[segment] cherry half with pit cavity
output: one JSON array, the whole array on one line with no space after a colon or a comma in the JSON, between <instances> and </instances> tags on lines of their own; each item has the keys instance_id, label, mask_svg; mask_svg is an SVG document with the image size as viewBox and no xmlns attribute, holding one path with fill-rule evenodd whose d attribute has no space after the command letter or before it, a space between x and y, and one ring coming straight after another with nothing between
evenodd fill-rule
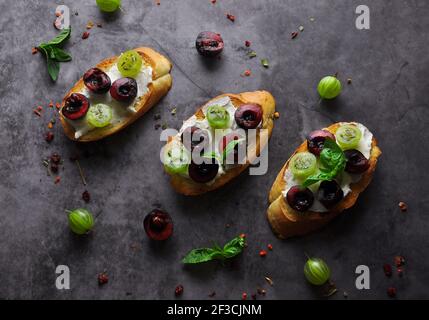
<instances>
[{"instance_id":1,"label":"cherry half with pit cavity","mask_svg":"<svg viewBox=\"0 0 429 320\"><path fill-rule=\"evenodd\" d=\"M344 193L339 184L334 180L330 181L322 181L319 187L317 195L317 199L328 209L334 206L342 200L344 196Z\"/></svg>"},{"instance_id":2,"label":"cherry half with pit cavity","mask_svg":"<svg viewBox=\"0 0 429 320\"><path fill-rule=\"evenodd\" d=\"M143 224L145 231L150 239L160 241L168 239L172 235L173 231L173 223L170 215L166 212L159 209L155 209L145 216Z\"/></svg>"},{"instance_id":3,"label":"cherry half with pit cavity","mask_svg":"<svg viewBox=\"0 0 429 320\"><path fill-rule=\"evenodd\" d=\"M326 130L318 130L311 132L307 137L307 145L309 152L313 153L314 155L319 156L324 146L325 139L328 138L333 140L334 141L336 140L334 135L330 132Z\"/></svg>"},{"instance_id":4,"label":"cherry half with pit cavity","mask_svg":"<svg viewBox=\"0 0 429 320\"><path fill-rule=\"evenodd\" d=\"M195 147L199 146L203 147L208 145L209 143L209 135L207 131L196 126L190 126L192 127L188 127L182 132L181 136L181 140L186 149L192 152L193 151Z\"/></svg>"},{"instance_id":5,"label":"cherry half with pit cavity","mask_svg":"<svg viewBox=\"0 0 429 320\"><path fill-rule=\"evenodd\" d=\"M368 170L370 166L369 162L361 152L357 150L352 149L350 150L343 151L346 158L346 164L345 171L349 173L356 174L360 174Z\"/></svg>"},{"instance_id":6,"label":"cherry half with pit cavity","mask_svg":"<svg viewBox=\"0 0 429 320\"><path fill-rule=\"evenodd\" d=\"M196 43L196 48L199 53L203 56L212 57L219 55L222 51L224 47L224 43L222 37L218 33L207 31L203 31L197 36Z\"/></svg>"},{"instance_id":7,"label":"cherry half with pit cavity","mask_svg":"<svg viewBox=\"0 0 429 320\"><path fill-rule=\"evenodd\" d=\"M201 183L206 183L212 181L216 176L218 172L219 168L219 164L215 158L210 158L212 159L205 158L201 164L197 164L192 161L189 166L188 173L191 179L196 182Z\"/></svg>"},{"instance_id":8,"label":"cherry half with pit cavity","mask_svg":"<svg viewBox=\"0 0 429 320\"><path fill-rule=\"evenodd\" d=\"M137 83L135 79L127 77L123 78L121 78L114 81L110 89L110 93L113 99L114 99L121 102L127 102L131 101L135 99L137 95L138 89Z\"/></svg>"},{"instance_id":9,"label":"cherry half with pit cavity","mask_svg":"<svg viewBox=\"0 0 429 320\"><path fill-rule=\"evenodd\" d=\"M89 100L82 94L78 93L73 93L68 97L67 97L64 103L64 105L61 111L63 115L67 118L71 120L76 120L84 117L86 114L89 108L90 104Z\"/></svg>"},{"instance_id":10,"label":"cherry half with pit cavity","mask_svg":"<svg viewBox=\"0 0 429 320\"><path fill-rule=\"evenodd\" d=\"M307 188L305 188L298 186L292 186L288 191L286 197L286 199L290 207L300 212L304 212L308 210L313 205L314 201L314 196L311 190Z\"/></svg>"},{"instance_id":11,"label":"cherry half with pit cavity","mask_svg":"<svg viewBox=\"0 0 429 320\"><path fill-rule=\"evenodd\" d=\"M234 116L236 122L238 126L244 129L253 129L257 128L260 123L262 119L263 114L261 106L257 104L245 104L238 107L236 111Z\"/></svg>"},{"instance_id":12,"label":"cherry half with pit cavity","mask_svg":"<svg viewBox=\"0 0 429 320\"><path fill-rule=\"evenodd\" d=\"M109 76L103 71L98 68L91 68L84 74L83 78L85 86L92 92L98 94L107 93L109 90L111 86L111 80Z\"/></svg>"}]
</instances>

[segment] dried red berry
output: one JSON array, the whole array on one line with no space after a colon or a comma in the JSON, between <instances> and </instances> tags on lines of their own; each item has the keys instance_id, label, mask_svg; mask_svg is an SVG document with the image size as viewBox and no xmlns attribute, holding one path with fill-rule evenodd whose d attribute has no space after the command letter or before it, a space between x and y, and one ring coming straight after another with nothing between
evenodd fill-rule
<instances>
[{"instance_id":1,"label":"dried red berry","mask_svg":"<svg viewBox=\"0 0 429 320\"><path fill-rule=\"evenodd\" d=\"M394 287L389 287L387 290L387 292L388 296L392 298L395 297L396 297L397 289Z\"/></svg>"},{"instance_id":2,"label":"dried red berry","mask_svg":"<svg viewBox=\"0 0 429 320\"><path fill-rule=\"evenodd\" d=\"M246 238L246 234L242 233L242 235L241 233L239 237L242 238Z\"/></svg>"},{"instance_id":3,"label":"dried red berry","mask_svg":"<svg viewBox=\"0 0 429 320\"><path fill-rule=\"evenodd\" d=\"M35 47L32 48L32 53L33 55L38 53L38 49Z\"/></svg>"},{"instance_id":4,"label":"dried red berry","mask_svg":"<svg viewBox=\"0 0 429 320\"><path fill-rule=\"evenodd\" d=\"M103 285L107 283L108 283L109 279L109 278L106 272L105 272L98 274L98 281L99 285Z\"/></svg>"},{"instance_id":5,"label":"dried red berry","mask_svg":"<svg viewBox=\"0 0 429 320\"><path fill-rule=\"evenodd\" d=\"M387 277L391 277L392 275L392 268L390 264L384 264L383 267L384 272Z\"/></svg>"},{"instance_id":6,"label":"dried red berry","mask_svg":"<svg viewBox=\"0 0 429 320\"><path fill-rule=\"evenodd\" d=\"M82 34L82 39L87 39L89 37L90 33L86 31Z\"/></svg>"},{"instance_id":7,"label":"dried red berry","mask_svg":"<svg viewBox=\"0 0 429 320\"><path fill-rule=\"evenodd\" d=\"M257 295L255 293L251 295L252 300L256 300L257 299Z\"/></svg>"},{"instance_id":8,"label":"dried red berry","mask_svg":"<svg viewBox=\"0 0 429 320\"><path fill-rule=\"evenodd\" d=\"M244 292L242 294L242 300L247 300L247 294L248 293Z\"/></svg>"},{"instance_id":9,"label":"dried red berry","mask_svg":"<svg viewBox=\"0 0 429 320\"><path fill-rule=\"evenodd\" d=\"M248 40L245 41L245 46L248 47L252 46L251 45L251 42Z\"/></svg>"},{"instance_id":10,"label":"dried red berry","mask_svg":"<svg viewBox=\"0 0 429 320\"><path fill-rule=\"evenodd\" d=\"M251 70L248 69L244 71L244 76L248 77L249 76L251 75Z\"/></svg>"},{"instance_id":11,"label":"dried red berry","mask_svg":"<svg viewBox=\"0 0 429 320\"><path fill-rule=\"evenodd\" d=\"M175 296L177 297L183 294L184 289L183 285L178 285L175 289Z\"/></svg>"},{"instance_id":12,"label":"dried red berry","mask_svg":"<svg viewBox=\"0 0 429 320\"><path fill-rule=\"evenodd\" d=\"M82 198L85 202L89 202L90 200L90 194L86 189L82 194Z\"/></svg>"},{"instance_id":13,"label":"dried red berry","mask_svg":"<svg viewBox=\"0 0 429 320\"><path fill-rule=\"evenodd\" d=\"M47 132L45 135L45 139L47 142L51 142L54 138L54 134L51 132Z\"/></svg>"},{"instance_id":14,"label":"dried red berry","mask_svg":"<svg viewBox=\"0 0 429 320\"><path fill-rule=\"evenodd\" d=\"M261 250L259 253L259 254L261 257L265 257L267 255L267 251L265 250Z\"/></svg>"},{"instance_id":15,"label":"dried red berry","mask_svg":"<svg viewBox=\"0 0 429 320\"><path fill-rule=\"evenodd\" d=\"M226 14L226 15L229 20L233 22L235 21L235 16L229 13Z\"/></svg>"},{"instance_id":16,"label":"dried red berry","mask_svg":"<svg viewBox=\"0 0 429 320\"><path fill-rule=\"evenodd\" d=\"M61 160L61 156L57 153L53 153L50 157L50 161L55 164L60 164Z\"/></svg>"},{"instance_id":17,"label":"dried red berry","mask_svg":"<svg viewBox=\"0 0 429 320\"><path fill-rule=\"evenodd\" d=\"M395 260L395 265L398 267L400 267L404 265L405 263L405 258L402 256L398 256L400 255L396 256L395 255L394 262Z\"/></svg>"},{"instance_id":18,"label":"dried red berry","mask_svg":"<svg viewBox=\"0 0 429 320\"><path fill-rule=\"evenodd\" d=\"M216 3L216 0L211 0L211 3L214 4Z\"/></svg>"},{"instance_id":19,"label":"dried red berry","mask_svg":"<svg viewBox=\"0 0 429 320\"><path fill-rule=\"evenodd\" d=\"M56 176L55 179L54 183L56 184L60 183L61 179L61 177L60 176Z\"/></svg>"},{"instance_id":20,"label":"dried red berry","mask_svg":"<svg viewBox=\"0 0 429 320\"><path fill-rule=\"evenodd\" d=\"M273 250L273 248L272 244L268 244L267 247L269 250Z\"/></svg>"}]
</instances>

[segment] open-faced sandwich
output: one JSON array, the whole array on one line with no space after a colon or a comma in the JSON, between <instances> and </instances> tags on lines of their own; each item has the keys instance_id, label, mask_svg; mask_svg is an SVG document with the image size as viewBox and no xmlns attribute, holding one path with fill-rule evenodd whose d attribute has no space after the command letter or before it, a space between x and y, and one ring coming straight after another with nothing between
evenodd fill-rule
<instances>
[{"instance_id":1,"label":"open-faced sandwich","mask_svg":"<svg viewBox=\"0 0 429 320\"><path fill-rule=\"evenodd\" d=\"M89 69L83 76L64 97L60 113L60 117L65 133L70 139L85 142L98 140L113 134L129 125L145 113L165 95L171 87L172 81L170 73L172 66L167 58L150 48L142 47L122 53L119 57L114 57L103 60L94 68Z\"/></svg>"},{"instance_id":2,"label":"open-faced sandwich","mask_svg":"<svg viewBox=\"0 0 429 320\"><path fill-rule=\"evenodd\" d=\"M212 99L196 111L192 117L186 120L178 133L171 137L164 149L164 157L163 161L166 172L171 175L171 184L176 191L185 195L198 195L219 188L245 170L260 154L272 133L275 108L275 100L269 92L263 91L256 91L237 94L224 94Z\"/></svg>"},{"instance_id":3,"label":"open-faced sandwich","mask_svg":"<svg viewBox=\"0 0 429 320\"><path fill-rule=\"evenodd\" d=\"M307 234L323 226L344 210L354 205L360 193L367 187L371 180L377 164L377 159L382 154L373 135L363 124L352 122L340 122L332 125L325 129L315 131L309 134L306 141L301 144L290 159L285 164L276 178L269 195L270 205L267 212L268 219L274 232L281 238L285 238Z\"/></svg>"}]
</instances>

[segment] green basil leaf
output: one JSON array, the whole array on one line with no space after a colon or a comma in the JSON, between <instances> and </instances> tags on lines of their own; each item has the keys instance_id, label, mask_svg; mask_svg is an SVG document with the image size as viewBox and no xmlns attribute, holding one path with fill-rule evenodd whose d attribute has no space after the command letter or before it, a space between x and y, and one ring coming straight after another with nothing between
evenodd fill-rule
<instances>
[{"instance_id":1,"label":"green basil leaf","mask_svg":"<svg viewBox=\"0 0 429 320\"><path fill-rule=\"evenodd\" d=\"M238 140L233 140L228 143L223 152L223 160L224 158L225 160L229 153L233 152L234 149L236 145L237 145L243 141L245 140L243 139L236 139Z\"/></svg>"},{"instance_id":2,"label":"green basil leaf","mask_svg":"<svg viewBox=\"0 0 429 320\"><path fill-rule=\"evenodd\" d=\"M303 184L303 187L307 187L311 185L320 181L328 181L332 180L341 172L345 169L346 161L345 155L341 149L336 143L336 142L330 139L326 139L324 143L324 147L320 155L320 161L322 165L320 172L307 178Z\"/></svg>"},{"instance_id":3,"label":"green basil leaf","mask_svg":"<svg viewBox=\"0 0 429 320\"><path fill-rule=\"evenodd\" d=\"M182 260L183 263L188 264L195 264L209 261L214 259L214 257L218 251L211 248L197 248L199 249L194 249L189 252Z\"/></svg>"},{"instance_id":4,"label":"green basil leaf","mask_svg":"<svg viewBox=\"0 0 429 320\"><path fill-rule=\"evenodd\" d=\"M58 62L51 58L52 52L52 51L49 46L39 46L38 49L46 56L48 72L53 81L57 80L60 68L59 62Z\"/></svg>"},{"instance_id":5,"label":"green basil leaf","mask_svg":"<svg viewBox=\"0 0 429 320\"><path fill-rule=\"evenodd\" d=\"M53 57L50 57L59 62L67 62L72 60L72 59L71 55L62 49L57 47L52 47Z\"/></svg>"},{"instance_id":6,"label":"green basil leaf","mask_svg":"<svg viewBox=\"0 0 429 320\"><path fill-rule=\"evenodd\" d=\"M326 148L330 149L334 152L338 154L343 154L343 152L342 150L337 144L334 140L327 138L329 139L325 139L324 146L324 148Z\"/></svg>"},{"instance_id":7,"label":"green basil leaf","mask_svg":"<svg viewBox=\"0 0 429 320\"><path fill-rule=\"evenodd\" d=\"M226 244L225 245L223 249L223 254L225 258L231 258L241 253L244 246L245 241L244 240L242 237L236 237Z\"/></svg>"},{"instance_id":8,"label":"green basil leaf","mask_svg":"<svg viewBox=\"0 0 429 320\"><path fill-rule=\"evenodd\" d=\"M60 45L66 40L70 37L71 31L71 27L68 28L60 30L62 31L56 36L47 43L42 43L42 45L40 46L53 45Z\"/></svg>"},{"instance_id":9,"label":"green basil leaf","mask_svg":"<svg viewBox=\"0 0 429 320\"><path fill-rule=\"evenodd\" d=\"M53 81L55 81L57 80L60 69L60 63L48 57L47 60L47 64L48 72L51 77Z\"/></svg>"},{"instance_id":10,"label":"green basil leaf","mask_svg":"<svg viewBox=\"0 0 429 320\"><path fill-rule=\"evenodd\" d=\"M244 239L240 237L236 237L226 244L221 248L215 244L213 248L200 248L192 250L182 259L182 262L186 264L195 264L209 261L217 259L220 260L231 258L241 253L244 246Z\"/></svg>"}]
</instances>

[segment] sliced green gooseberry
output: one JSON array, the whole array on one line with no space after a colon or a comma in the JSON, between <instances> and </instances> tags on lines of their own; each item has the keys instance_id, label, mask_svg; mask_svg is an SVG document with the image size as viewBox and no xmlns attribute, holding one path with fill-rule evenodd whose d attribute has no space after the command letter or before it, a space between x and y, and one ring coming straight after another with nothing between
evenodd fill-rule
<instances>
[{"instance_id":1,"label":"sliced green gooseberry","mask_svg":"<svg viewBox=\"0 0 429 320\"><path fill-rule=\"evenodd\" d=\"M316 171L317 167L317 159L315 155L309 152L301 152L294 155L291 160L289 164L289 168L290 168L295 178L300 179L304 179L310 176Z\"/></svg>"},{"instance_id":2,"label":"sliced green gooseberry","mask_svg":"<svg viewBox=\"0 0 429 320\"><path fill-rule=\"evenodd\" d=\"M212 128L217 129L224 129L229 127L230 123L230 115L228 111L225 107L218 105L213 105L209 107L208 107L206 116L209 124Z\"/></svg>"},{"instance_id":3,"label":"sliced green gooseberry","mask_svg":"<svg viewBox=\"0 0 429 320\"><path fill-rule=\"evenodd\" d=\"M337 130L335 134L336 140L339 146L344 150L354 149L358 146L362 136L361 130L355 125L341 125Z\"/></svg>"},{"instance_id":4,"label":"sliced green gooseberry","mask_svg":"<svg viewBox=\"0 0 429 320\"><path fill-rule=\"evenodd\" d=\"M190 157L188 152L184 146L180 143L174 143L174 142L169 145L167 145L164 156L164 167L165 171L171 174L183 174L187 172L190 161Z\"/></svg>"},{"instance_id":5,"label":"sliced green gooseberry","mask_svg":"<svg viewBox=\"0 0 429 320\"><path fill-rule=\"evenodd\" d=\"M112 112L112 108L108 105L99 103L90 107L87 113L86 118L88 123L92 126L100 128L109 125L111 120L113 116Z\"/></svg>"},{"instance_id":6,"label":"sliced green gooseberry","mask_svg":"<svg viewBox=\"0 0 429 320\"><path fill-rule=\"evenodd\" d=\"M143 60L140 54L134 50L130 50L121 54L118 60L117 65L118 69L123 76L126 77L134 77L138 75L140 71L142 66Z\"/></svg>"}]
</instances>

